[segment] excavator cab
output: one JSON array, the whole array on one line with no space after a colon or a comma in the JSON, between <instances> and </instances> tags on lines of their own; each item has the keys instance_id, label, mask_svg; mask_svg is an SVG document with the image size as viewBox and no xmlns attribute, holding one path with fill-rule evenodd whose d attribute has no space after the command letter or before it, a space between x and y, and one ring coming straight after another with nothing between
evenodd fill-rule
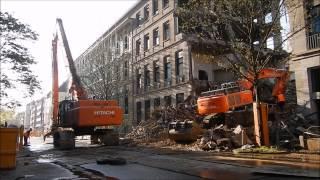
<instances>
[{"instance_id":1,"label":"excavator cab","mask_svg":"<svg viewBox=\"0 0 320 180\"><path fill-rule=\"evenodd\" d=\"M60 126L64 126L64 127L68 126L72 126L72 122L68 122L68 113L74 106L75 101L73 100L64 100L60 102L59 105L58 122Z\"/></svg>"}]
</instances>

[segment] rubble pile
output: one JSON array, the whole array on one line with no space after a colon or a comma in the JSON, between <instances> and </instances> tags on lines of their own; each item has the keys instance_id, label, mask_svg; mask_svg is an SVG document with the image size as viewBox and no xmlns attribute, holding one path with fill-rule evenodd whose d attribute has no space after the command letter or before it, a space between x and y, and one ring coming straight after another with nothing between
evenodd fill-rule
<instances>
[{"instance_id":1,"label":"rubble pile","mask_svg":"<svg viewBox=\"0 0 320 180\"><path fill-rule=\"evenodd\" d=\"M295 80L290 80L287 84L285 94L286 99L286 103L292 104L290 103L296 104L297 100L297 96L296 91L297 93L296 89Z\"/></svg>"},{"instance_id":2,"label":"rubble pile","mask_svg":"<svg viewBox=\"0 0 320 180\"><path fill-rule=\"evenodd\" d=\"M206 131L203 136L198 143L199 143L199 147L203 150L207 151L212 150L219 152L220 151L228 151L232 149L240 147L244 145L251 145L253 144L251 140L249 138L246 133L246 129L239 125L235 128L233 129L229 129L224 125L222 124Z\"/></svg>"},{"instance_id":3,"label":"rubble pile","mask_svg":"<svg viewBox=\"0 0 320 180\"><path fill-rule=\"evenodd\" d=\"M182 103L175 107L169 106L162 109L158 110L154 112L153 117L154 118L158 121L157 122L163 126L167 126L170 122L175 121L195 120L200 120L202 119L201 116L197 115L196 112L195 108L193 106L185 104L186 103Z\"/></svg>"},{"instance_id":4,"label":"rubble pile","mask_svg":"<svg viewBox=\"0 0 320 180\"><path fill-rule=\"evenodd\" d=\"M319 126L315 120L310 117L314 114L304 115L296 111L296 107L295 109L292 104L291 107L288 108L284 111L275 113L275 117L274 117L273 121L271 121L270 129L271 139L276 144L280 146L286 146L291 149L299 140L299 136L302 136L306 138L315 137L320 137L320 132L317 130L320 128L311 128L314 127L319 127Z\"/></svg>"},{"instance_id":5,"label":"rubble pile","mask_svg":"<svg viewBox=\"0 0 320 180\"><path fill-rule=\"evenodd\" d=\"M143 121L139 123L140 124L135 127L134 127L132 131L125 136L126 139L131 139L135 141L136 142L146 142L157 139L158 140L167 138L167 129L160 125L160 124L153 120L149 120L151 121Z\"/></svg>"},{"instance_id":6,"label":"rubble pile","mask_svg":"<svg viewBox=\"0 0 320 180\"><path fill-rule=\"evenodd\" d=\"M146 143L158 147L168 147L180 150L185 150L196 151L200 150L221 152L219 151L230 151L237 148L246 147L254 147L254 143L253 116L252 111L248 110L227 112L223 114L223 118L216 115L211 115L204 117L197 114L194 106L190 102L180 103L177 107L170 106L154 111L151 118L147 121L143 121L130 132L126 137L137 143ZM304 135L308 132L308 128L313 125L312 120L296 111L296 105L292 104L281 110L269 109L269 131L271 144L290 149L295 146L286 146L284 142L288 142L295 145L299 144L299 136ZM182 122L186 122L187 121L193 121L192 127L201 126L201 132L194 142L181 144L171 140L168 138L169 126L170 123ZM210 122L209 124L211 128L205 127L207 124L202 122ZM213 119L213 121L208 121Z\"/></svg>"}]
</instances>

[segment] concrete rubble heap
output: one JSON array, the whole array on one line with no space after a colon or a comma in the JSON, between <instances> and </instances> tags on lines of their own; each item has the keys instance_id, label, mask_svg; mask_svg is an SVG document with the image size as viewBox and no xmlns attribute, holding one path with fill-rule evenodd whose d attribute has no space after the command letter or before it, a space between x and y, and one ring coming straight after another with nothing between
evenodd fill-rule
<instances>
[{"instance_id":1,"label":"concrete rubble heap","mask_svg":"<svg viewBox=\"0 0 320 180\"><path fill-rule=\"evenodd\" d=\"M158 139L156 140L167 138L167 134L166 132L167 130L158 124L156 121L151 120L149 121L144 121L140 122L138 126L134 127L132 131L125 136L126 139L130 139L136 142L146 142L151 141L155 139Z\"/></svg>"},{"instance_id":2,"label":"concrete rubble heap","mask_svg":"<svg viewBox=\"0 0 320 180\"><path fill-rule=\"evenodd\" d=\"M185 102L180 104L176 107L169 106L160 110L156 110L152 115L150 120L140 122L125 138L130 139L135 142L140 143L158 143L157 146L162 146L169 145L178 149L184 146L184 149L194 150L217 151L229 151L236 148L244 147L246 148L255 146L254 145L253 123L251 111L247 111L246 113L226 113L223 120L215 117L213 124L210 124L211 128L204 128L205 125L200 125L204 121L213 117L212 115L206 116L201 116L196 113L195 107L190 103ZM280 113L276 110L271 110L269 116L269 123L270 139L271 145L275 145L289 149L297 148L299 144L299 136L304 136L305 138L320 135L320 132L312 132L308 133L308 128L314 124L313 122L295 110L295 105L287 106ZM175 122L185 122L188 121L192 121L199 125L202 129L196 141L188 144L180 145L172 141L168 140L168 128L170 123Z\"/></svg>"}]
</instances>

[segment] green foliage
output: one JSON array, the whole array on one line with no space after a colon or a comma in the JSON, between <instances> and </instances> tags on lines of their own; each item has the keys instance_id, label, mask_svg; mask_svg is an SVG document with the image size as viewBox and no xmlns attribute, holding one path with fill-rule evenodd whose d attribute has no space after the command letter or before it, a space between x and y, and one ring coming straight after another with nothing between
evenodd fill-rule
<instances>
[{"instance_id":1,"label":"green foliage","mask_svg":"<svg viewBox=\"0 0 320 180\"><path fill-rule=\"evenodd\" d=\"M282 49L283 43L287 41L289 37L282 38L280 32L282 29L280 23L280 18L286 16L287 12L285 6L287 0L195 0L187 0L177 8L176 14L179 18L180 28L183 33L188 35L187 38L195 45L191 47L200 54L205 54L212 57L212 60L220 61L219 64L232 70L239 75L246 78L246 76L243 70L249 71L256 75L260 72L261 69L267 66L272 67L277 66L287 60L289 54ZM274 49L269 49L265 46L269 37L274 37L275 45ZM272 11L272 17L267 23L265 20L266 15ZM223 58L214 58L218 56L223 56Z\"/></svg>"},{"instance_id":2,"label":"green foliage","mask_svg":"<svg viewBox=\"0 0 320 180\"><path fill-rule=\"evenodd\" d=\"M10 110L6 110L0 109L0 125L4 125L5 122L7 122L7 123L11 120L13 119L15 113L13 112L15 111Z\"/></svg>"},{"instance_id":3,"label":"green foliage","mask_svg":"<svg viewBox=\"0 0 320 180\"><path fill-rule=\"evenodd\" d=\"M40 89L40 84L36 77L30 69L31 65L36 63L26 47L23 44L23 42L30 41L34 41L38 39L38 34L33 31L28 25L22 23L7 12L0 12L0 34L1 38L0 45L0 65L1 69L0 76L0 105L5 106L11 108L18 104L18 103L15 99L11 98L7 101L3 100L8 98L8 90L12 89L19 88L19 92L23 93L26 95L33 95L36 89ZM26 91L24 91L20 88L22 84L26 89Z\"/></svg>"}]
</instances>

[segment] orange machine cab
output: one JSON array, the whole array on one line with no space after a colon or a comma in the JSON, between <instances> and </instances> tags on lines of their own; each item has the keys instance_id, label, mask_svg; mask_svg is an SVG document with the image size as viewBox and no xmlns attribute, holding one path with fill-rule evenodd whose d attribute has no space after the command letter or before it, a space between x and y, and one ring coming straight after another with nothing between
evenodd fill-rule
<instances>
[{"instance_id":1,"label":"orange machine cab","mask_svg":"<svg viewBox=\"0 0 320 180\"><path fill-rule=\"evenodd\" d=\"M111 100L105 101L107 100L83 100L73 101L67 100L60 104L59 111L59 117L61 125L65 127L83 127L102 126L121 125L123 117L123 111L121 107L119 107L117 101Z\"/></svg>"},{"instance_id":2,"label":"orange machine cab","mask_svg":"<svg viewBox=\"0 0 320 180\"><path fill-rule=\"evenodd\" d=\"M208 96L199 97L197 101L198 107L198 113L201 115L207 115L213 113L221 113L226 112L231 109L245 105L250 104L253 102L252 91L248 90L237 92L236 92L228 94L219 94Z\"/></svg>"}]
</instances>

